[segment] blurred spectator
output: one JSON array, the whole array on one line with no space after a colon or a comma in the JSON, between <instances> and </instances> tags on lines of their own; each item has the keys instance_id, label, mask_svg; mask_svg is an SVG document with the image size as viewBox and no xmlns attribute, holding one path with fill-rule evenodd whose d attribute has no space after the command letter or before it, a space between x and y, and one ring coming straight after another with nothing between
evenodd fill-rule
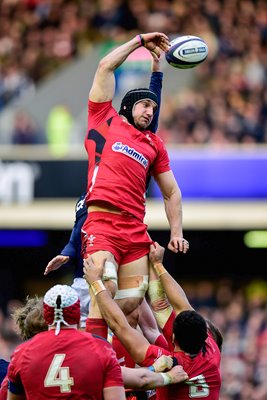
<instances>
[{"instance_id":1,"label":"blurred spectator","mask_svg":"<svg viewBox=\"0 0 267 400\"><path fill-rule=\"evenodd\" d=\"M58 157L64 156L69 150L70 145L73 126L73 118L68 108L64 105L59 104L52 108L48 116L46 127L46 132L48 145L50 149L51 153Z\"/></svg>"},{"instance_id":2,"label":"blurred spectator","mask_svg":"<svg viewBox=\"0 0 267 400\"><path fill-rule=\"evenodd\" d=\"M0 109L7 105L12 101L18 99L22 97L28 93L34 91L34 84L30 77L26 76L23 70L21 70L19 66L15 60L10 60L9 62L3 63L2 67L2 71L0 71Z\"/></svg>"},{"instance_id":3,"label":"blurred spectator","mask_svg":"<svg viewBox=\"0 0 267 400\"><path fill-rule=\"evenodd\" d=\"M195 68L195 79L191 87L177 93L166 94L162 102L172 103L171 109L162 106L160 134L167 143L201 144L206 143L222 147L230 143L244 143L252 145L267 142L267 96L266 92L267 74L267 2L263 0L195 0L191 2L184 0L99 0L79 2L75 0L31 0L17 1L3 0L1 4L0 25L0 111L18 96L22 96L35 88L36 84L63 65L81 54L86 46L106 40L120 41L139 32L146 32L156 30L163 31L172 38L185 34L199 35L208 43L209 54L205 62Z\"/></svg>"},{"instance_id":4,"label":"blurred spectator","mask_svg":"<svg viewBox=\"0 0 267 400\"><path fill-rule=\"evenodd\" d=\"M12 135L12 143L15 144L25 145L32 144L38 144L42 142L42 133L38 126L27 112L22 111L18 111L15 115L14 120L14 125Z\"/></svg>"},{"instance_id":5,"label":"blurred spectator","mask_svg":"<svg viewBox=\"0 0 267 400\"><path fill-rule=\"evenodd\" d=\"M106 37L115 38L123 31L127 30L127 25L128 19L131 26L133 24L132 19L129 13L127 8L122 0L99 0L97 3L96 10L95 14L91 22L93 27L99 32L102 37Z\"/></svg>"}]
</instances>

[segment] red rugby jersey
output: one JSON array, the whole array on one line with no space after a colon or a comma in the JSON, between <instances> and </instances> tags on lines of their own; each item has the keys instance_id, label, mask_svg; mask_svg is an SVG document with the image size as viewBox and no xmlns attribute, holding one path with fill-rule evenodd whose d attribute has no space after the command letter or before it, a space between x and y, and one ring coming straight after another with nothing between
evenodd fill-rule
<instances>
[{"instance_id":1,"label":"red rugby jersey","mask_svg":"<svg viewBox=\"0 0 267 400\"><path fill-rule=\"evenodd\" d=\"M89 333L73 329L62 329L57 337L54 330L43 332L38 334L28 341L18 346L14 352L8 370L8 378L11 383L11 392L13 384L19 390L22 384L29 400L64 399L72 398L87 399L102 399L103 388L117 386L123 386L121 370L114 351L111 345L105 340L101 338L93 336Z\"/></svg>"},{"instance_id":2,"label":"red rugby jersey","mask_svg":"<svg viewBox=\"0 0 267 400\"><path fill-rule=\"evenodd\" d=\"M189 378L186 382L157 389L157 400L188 400L194 398L204 398L207 400L218 400L220 391L221 383L220 366L221 354L218 347L210 333L206 341L206 353L199 352L194 358L182 351L176 352L171 352L154 345L150 345L146 354L145 360L143 361L142 365L146 366L151 365L156 358L163 354L170 355L177 358L178 365L182 365L189 376Z\"/></svg>"},{"instance_id":3,"label":"red rugby jersey","mask_svg":"<svg viewBox=\"0 0 267 400\"><path fill-rule=\"evenodd\" d=\"M145 213L145 200L147 179L149 175L157 175L170 170L169 159L164 143L158 136L148 131L141 132L125 121L121 118L113 107L111 102L97 103L89 101L88 106L88 131L85 140L85 147L88 154L88 172L87 205L96 200L106 201L123 210L127 211L143 221Z\"/></svg>"}]
</instances>

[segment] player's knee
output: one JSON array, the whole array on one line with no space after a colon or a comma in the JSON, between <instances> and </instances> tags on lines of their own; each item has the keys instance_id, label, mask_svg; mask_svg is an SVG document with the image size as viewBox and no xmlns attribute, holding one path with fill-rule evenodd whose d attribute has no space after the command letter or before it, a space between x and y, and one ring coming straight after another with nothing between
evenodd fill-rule
<instances>
[{"instance_id":1,"label":"player's knee","mask_svg":"<svg viewBox=\"0 0 267 400\"><path fill-rule=\"evenodd\" d=\"M105 262L107 261L116 264L115 259L113 255L110 251L98 250L100 251L95 251L95 252L90 254L95 265L96 264L101 265L104 267Z\"/></svg>"},{"instance_id":2,"label":"player's knee","mask_svg":"<svg viewBox=\"0 0 267 400\"><path fill-rule=\"evenodd\" d=\"M103 272L102 279L107 290L111 293L112 297L114 297L116 292L118 288L118 284L117 265L115 261L114 257L110 252L106 251L97 251L91 255L93 263L96 265L101 265L99 266L103 267Z\"/></svg>"}]
</instances>

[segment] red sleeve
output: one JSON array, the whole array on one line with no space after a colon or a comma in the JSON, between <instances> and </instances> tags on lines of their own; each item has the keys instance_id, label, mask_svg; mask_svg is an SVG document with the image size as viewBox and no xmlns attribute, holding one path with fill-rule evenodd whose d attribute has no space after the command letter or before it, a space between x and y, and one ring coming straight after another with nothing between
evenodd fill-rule
<instances>
[{"instance_id":1,"label":"red sleeve","mask_svg":"<svg viewBox=\"0 0 267 400\"><path fill-rule=\"evenodd\" d=\"M17 346L13 354L12 354L10 363L8 367L8 371L7 374L8 380L14 387L15 388L16 386L16 393L22 393L23 391L22 387L23 388L20 377L21 364L20 362L24 347L25 346L27 345L27 342L26 342L22 344L18 346Z\"/></svg>"},{"instance_id":2,"label":"red sleeve","mask_svg":"<svg viewBox=\"0 0 267 400\"><path fill-rule=\"evenodd\" d=\"M88 129L91 128L89 129L96 127L106 121L110 118L115 115L117 115L117 111L113 108L112 103L111 101L100 103L96 103L89 100L88 103Z\"/></svg>"},{"instance_id":3,"label":"red sleeve","mask_svg":"<svg viewBox=\"0 0 267 400\"><path fill-rule=\"evenodd\" d=\"M106 358L106 364L104 382L104 387L120 386L124 386L122 375L121 368L116 357L116 354L112 347L109 343L105 343L103 347L103 354L105 354Z\"/></svg>"},{"instance_id":4,"label":"red sleeve","mask_svg":"<svg viewBox=\"0 0 267 400\"><path fill-rule=\"evenodd\" d=\"M166 339L163 334L159 334L159 335L154 343L155 345L163 348L167 350L169 349L169 345Z\"/></svg>"},{"instance_id":5,"label":"red sleeve","mask_svg":"<svg viewBox=\"0 0 267 400\"><path fill-rule=\"evenodd\" d=\"M134 361L127 350L125 348L120 341L115 335L113 335L112 340L112 346L115 352L116 352L116 356L120 365L121 366L125 366L130 368L134 368L135 367L135 363Z\"/></svg>"},{"instance_id":6,"label":"red sleeve","mask_svg":"<svg viewBox=\"0 0 267 400\"><path fill-rule=\"evenodd\" d=\"M153 364L157 358L164 354L165 355L171 355L170 351L155 345L149 345L149 346L146 353L145 358L140 364L140 366L145 367L147 367Z\"/></svg>"},{"instance_id":7,"label":"red sleeve","mask_svg":"<svg viewBox=\"0 0 267 400\"><path fill-rule=\"evenodd\" d=\"M157 142L158 152L157 156L153 164L151 171L152 176L158 175L162 173L167 172L171 170L170 165L170 161L167 150L162 140L157 136L154 137L157 138Z\"/></svg>"},{"instance_id":8,"label":"red sleeve","mask_svg":"<svg viewBox=\"0 0 267 400\"><path fill-rule=\"evenodd\" d=\"M8 383L8 379L6 375L2 382L0 389L0 400L5 400L7 399Z\"/></svg>"},{"instance_id":9,"label":"red sleeve","mask_svg":"<svg viewBox=\"0 0 267 400\"><path fill-rule=\"evenodd\" d=\"M173 310L169 317L162 330L162 332L164 336L168 343L170 351L171 350L175 349L174 348L172 341L173 327L173 323L175 319L176 315L174 311Z\"/></svg>"}]
</instances>

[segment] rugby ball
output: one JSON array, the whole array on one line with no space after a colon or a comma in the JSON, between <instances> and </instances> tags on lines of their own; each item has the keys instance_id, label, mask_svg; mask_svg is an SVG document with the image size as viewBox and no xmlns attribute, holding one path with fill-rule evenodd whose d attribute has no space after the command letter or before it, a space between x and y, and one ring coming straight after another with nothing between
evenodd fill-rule
<instances>
[{"instance_id":1,"label":"rugby ball","mask_svg":"<svg viewBox=\"0 0 267 400\"><path fill-rule=\"evenodd\" d=\"M208 47L204 40L199 37L190 35L178 37L170 42L170 47L166 54L165 52L165 57L168 63L175 68L184 69L194 68L195 67L206 59L208 55Z\"/></svg>"}]
</instances>

